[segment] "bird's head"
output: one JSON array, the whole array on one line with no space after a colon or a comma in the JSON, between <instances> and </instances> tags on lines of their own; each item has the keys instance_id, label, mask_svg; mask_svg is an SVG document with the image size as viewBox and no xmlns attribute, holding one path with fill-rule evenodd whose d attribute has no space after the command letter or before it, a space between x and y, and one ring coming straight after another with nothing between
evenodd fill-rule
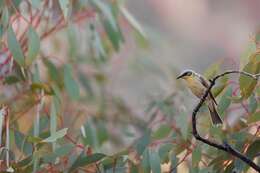
<instances>
[{"instance_id":1,"label":"bird's head","mask_svg":"<svg viewBox=\"0 0 260 173\"><path fill-rule=\"evenodd\" d=\"M190 70L186 70L182 72L177 78L178 79L186 79L193 76L195 73L194 71Z\"/></svg>"}]
</instances>

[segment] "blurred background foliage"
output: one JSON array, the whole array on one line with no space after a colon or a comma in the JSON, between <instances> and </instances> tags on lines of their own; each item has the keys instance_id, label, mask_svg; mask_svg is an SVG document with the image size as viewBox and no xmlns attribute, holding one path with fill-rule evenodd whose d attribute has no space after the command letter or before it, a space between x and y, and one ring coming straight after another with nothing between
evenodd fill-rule
<instances>
[{"instance_id":1,"label":"blurred background foliage","mask_svg":"<svg viewBox=\"0 0 260 173\"><path fill-rule=\"evenodd\" d=\"M179 60L175 58L167 59L163 58L173 45L178 45L178 40L172 45L164 41L155 28L140 24L128 10L128 6L135 9L146 8L136 2L117 0L42 0L0 0L0 75L2 83L0 96L2 107L0 115L1 172L138 172L190 172L194 173L219 172L253 172L247 165L232 156L196 141L192 138L190 116L194 103L194 99L182 84L175 81L176 75L181 70ZM199 131L205 136L219 142L227 141L259 164L260 147L259 128L260 115L258 102L260 93L257 81L243 76L233 77L220 79L212 91L219 101L218 110L225 122L222 127L213 127L210 122L207 109L203 107L198 118ZM250 40L247 34L248 39L239 59L235 59L236 64L240 64L240 69L254 74L260 72L259 34L255 33ZM196 67L206 66L205 70L199 70L209 79L225 70L236 66L228 66L226 59L221 58L210 65L198 62ZM195 67L191 61L186 67ZM150 5L157 5L152 0ZM162 4L159 8L166 8Z\"/></svg>"}]
</instances>

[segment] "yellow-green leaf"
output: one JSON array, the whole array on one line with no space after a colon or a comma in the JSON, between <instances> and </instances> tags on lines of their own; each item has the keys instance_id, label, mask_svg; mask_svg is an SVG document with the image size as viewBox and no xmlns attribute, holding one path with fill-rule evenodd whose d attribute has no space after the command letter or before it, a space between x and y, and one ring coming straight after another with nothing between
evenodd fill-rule
<instances>
[{"instance_id":1,"label":"yellow-green leaf","mask_svg":"<svg viewBox=\"0 0 260 173\"><path fill-rule=\"evenodd\" d=\"M201 150L199 146L198 146L193 150L192 155L192 165L193 167L197 167L201 159Z\"/></svg>"},{"instance_id":2,"label":"yellow-green leaf","mask_svg":"<svg viewBox=\"0 0 260 173\"><path fill-rule=\"evenodd\" d=\"M205 72L204 75L207 79L211 79L212 78L218 73L220 69L220 65L222 64L222 61L220 61L218 62L213 64L208 67Z\"/></svg>"},{"instance_id":3,"label":"yellow-green leaf","mask_svg":"<svg viewBox=\"0 0 260 173\"><path fill-rule=\"evenodd\" d=\"M212 92L215 98L216 97L220 94L221 94L221 92L225 89L228 84L228 76L226 76L222 77L219 81L218 80L215 86L213 87Z\"/></svg>"},{"instance_id":4,"label":"yellow-green leaf","mask_svg":"<svg viewBox=\"0 0 260 173\"><path fill-rule=\"evenodd\" d=\"M247 99L252 93L255 88L256 84L257 84L257 80L254 79L250 77L244 75L240 75L239 82L240 88L240 92L243 99ZM243 69L243 71L253 74L256 74L260 72L260 54L256 53L250 57L250 61L249 62Z\"/></svg>"},{"instance_id":5,"label":"yellow-green leaf","mask_svg":"<svg viewBox=\"0 0 260 173\"><path fill-rule=\"evenodd\" d=\"M250 116L247 121L249 123L254 123L260 121L260 112L255 112L254 114L250 115Z\"/></svg>"},{"instance_id":6,"label":"yellow-green leaf","mask_svg":"<svg viewBox=\"0 0 260 173\"><path fill-rule=\"evenodd\" d=\"M153 138L156 139L160 139L164 138L168 136L172 130L173 129L169 126L164 124L165 125L161 125L153 134Z\"/></svg>"}]
</instances>

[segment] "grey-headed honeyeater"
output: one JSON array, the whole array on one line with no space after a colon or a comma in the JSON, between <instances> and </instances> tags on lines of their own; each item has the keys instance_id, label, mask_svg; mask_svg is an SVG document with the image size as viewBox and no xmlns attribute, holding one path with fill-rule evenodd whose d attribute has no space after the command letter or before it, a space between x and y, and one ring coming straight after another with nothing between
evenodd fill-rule
<instances>
[{"instance_id":1,"label":"grey-headed honeyeater","mask_svg":"<svg viewBox=\"0 0 260 173\"><path fill-rule=\"evenodd\" d=\"M199 98L202 98L205 93L205 92L209 86L209 81L199 74L191 70L187 70L183 72L176 78L179 79L184 79L184 80L186 84L192 92L193 94ZM221 124L222 124L222 121L216 109L217 102L216 101L212 93L210 91L209 94L207 98L206 99L206 103L208 107L211 117L212 122L214 125Z\"/></svg>"}]
</instances>

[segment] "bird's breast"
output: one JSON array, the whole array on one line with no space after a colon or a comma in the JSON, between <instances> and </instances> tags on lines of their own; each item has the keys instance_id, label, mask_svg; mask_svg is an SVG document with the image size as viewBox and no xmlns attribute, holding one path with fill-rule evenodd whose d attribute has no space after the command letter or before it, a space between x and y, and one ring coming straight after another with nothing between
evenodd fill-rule
<instances>
[{"instance_id":1,"label":"bird's breast","mask_svg":"<svg viewBox=\"0 0 260 173\"><path fill-rule=\"evenodd\" d=\"M187 78L186 81L187 85L191 91L194 95L200 98L202 97L206 89L200 82L200 81L190 77L191 78Z\"/></svg>"}]
</instances>

